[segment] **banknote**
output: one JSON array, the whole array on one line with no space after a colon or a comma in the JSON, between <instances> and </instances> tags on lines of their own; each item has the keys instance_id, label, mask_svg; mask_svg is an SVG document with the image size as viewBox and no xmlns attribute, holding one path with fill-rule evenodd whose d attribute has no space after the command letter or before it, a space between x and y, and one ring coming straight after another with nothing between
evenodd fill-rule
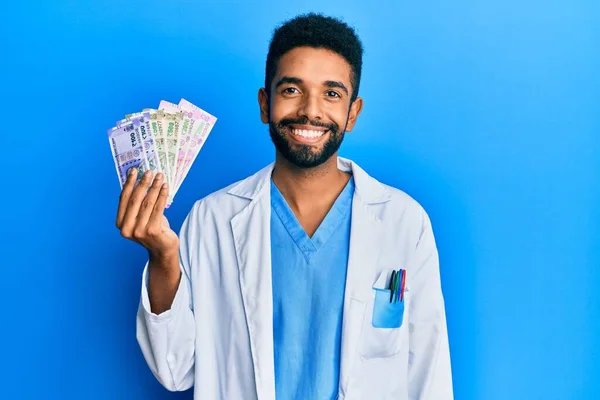
<instances>
[{"instance_id":1,"label":"banknote","mask_svg":"<svg viewBox=\"0 0 600 400\"><path fill-rule=\"evenodd\" d=\"M158 108L170 113L181 115L182 119L181 128L179 132L177 143L176 154L175 171L171 171L171 177L172 182L177 182L177 178L181 175L181 169L184 163L185 153L193 131L193 126L198 115L194 115L195 113L190 110L184 110L178 105L162 100Z\"/></svg>"},{"instance_id":2,"label":"banknote","mask_svg":"<svg viewBox=\"0 0 600 400\"><path fill-rule=\"evenodd\" d=\"M163 123L164 111L148 108L147 108L142 110L149 113L150 115L151 126L152 132L155 138L156 147L159 161L163 174L168 177L170 173L167 148L166 143L166 135Z\"/></svg>"},{"instance_id":3,"label":"banknote","mask_svg":"<svg viewBox=\"0 0 600 400\"><path fill-rule=\"evenodd\" d=\"M173 184L177 168L177 154L179 138L181 132L183 120L183 115L175 104L162 100L158 109L163 111L164 118L163 123L166 129L166 140L168 157L169 171L168 180L170 184L170 193L173 197L175 188Z\"/></svg>"},{"instance_id":4,"label":"banknote","mask_svg":"<svg viewBox=\"0 0 600 400\"><path fill-rule=\"evenodd\" d=\"M192 139L195 135L199 125L204 126L204 122L202 119L202 114L201 110L186 100L182 98L178 105L182 112L189 117L190 121L189 127L183 141L180 141L181 147L180 145L178 156L178 166L175 179L176 184L180 182L185 173L186 169L190 166L193 158L193 154L190 150Z\"/></svg>"},{"instance_id":5,"label":"banknote","mask_svg":"<svg viewBox=\"0 0 600 400\"><path fill-rule=\"evenodd\" d=\"M112 154L119 179L120 184L122 188L127 178L128 173L133 168L139 169L138 180L149 168L148 163L144 149L144 145L138 131L132 125L128 123L120 126L111 128L107 132Z\"/></svg>"},{"instance_id":6,"label":"banknote","mask_svg":"<svg viewBox=\"0 0 600 400\"><path fill-rule=\"evenodd\" d=\"M190 140L192 136L193 131L197 116L191 111L181 110L182 115L183 119L182 129L180 134L179 139L177 150L177 158L176 169L173 180L176 183L178 178L181 175L183 166L185 161L186 149L189 145Z\"/></svg>"},{"instance_id":7,"label":"banknote","mask_svg":"<svg viewBox=\"0 0 600 400\"><path fill-rule=\"evenodd\" d=\"M195 122L193 132L189 141L189 145L186 149L187 153L184 159L184 164L181 169L181 173L177 178L175 182L177 192L190 169L217 120L218 119L214 116L186 100L182 98L180 101L179 106L184 110L195 110L198 119Z\"/></svg>"},{"instance_id":8,"label":"banknote","mask_svg":"<svg viewBox=\"0 0 600 400\"><path fill-rule=\"evenodd\" d=\"M124 119L118 120L115 127L108 129L108 137L115 166L122 189L127 178L128 172L133 168L137 168L139 172L138 181L147 170L164 173L165 180L169 185L169 192L167 202L167 208L171 205L176 194L185 178L216 121L215 117L186 100L182 98L179 104L170 103L164 100L160 102L158 109L150 108L144 108L139 112L126 114Z\"/></svg>"},{"instance_id":9,"label":"banknote","mask_svg":"<svg viewBox=\"0 0 600 400\"><path fill-rule=\"evenodd\" d=\"M154 171L155 173L162 172L161 165L158 158L158 152L156 147L155 138L152 132L150 116L150 112L141 112L137 113L126 115L126 118L117 122L117 127L125 123L131 122L141 138L144 145L144 149L150 170Z\"/></svg>"}]
</instances>

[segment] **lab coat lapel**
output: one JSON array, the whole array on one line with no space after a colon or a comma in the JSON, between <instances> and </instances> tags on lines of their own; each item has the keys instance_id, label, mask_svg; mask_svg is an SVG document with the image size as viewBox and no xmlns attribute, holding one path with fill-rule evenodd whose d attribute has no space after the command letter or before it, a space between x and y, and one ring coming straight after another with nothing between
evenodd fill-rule
<instances>
[{"instance_id":1,"label":"lab coat lapel","mask_svg":"<svg viewBox=\"0 0 600 400\"><path fill-rule=\"evenodd\" d=\"M339 389L340 396L347 397L352 371L353 363L358 357L361 329L364 322L366 307L373 294L372 288L382 241L383 229L383 224L376 214L373 205L389 201L389 194L381 184L369 176L355 164L345 159L340 158L339 166L342 170L351 168L355 181L355 192L352 205L352 213L349 258L348 262L343 315Z\"/></svg>"},{"instance_id":2,"label":"lab coat lapel","mask_svg":"<svg viewBox=\"0 0 600 400\"><path fill-rule=\"evenodd\" d=\"M270 200L269 183L272 164L232 189L229 193L251 200L248 206L233 218L231 223L239 269L239 279L249 334L257 393L257 399L262 400L275 400L274 373L272 285L271 266L270 229Z\"/></svg>"}]
</instances>

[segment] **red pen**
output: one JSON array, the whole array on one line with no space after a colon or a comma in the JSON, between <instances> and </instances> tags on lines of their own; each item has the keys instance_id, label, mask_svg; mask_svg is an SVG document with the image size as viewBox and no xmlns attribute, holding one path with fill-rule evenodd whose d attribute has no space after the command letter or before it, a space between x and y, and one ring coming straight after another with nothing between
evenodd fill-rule
<instances>
[{"instance_id":1,"label":"red pen","mask_svg":"<svg viewBox=\"0 0 600 400\"><path fill-rule=\"evenodd\" d=\"M400 300L401 302L403 301L403 297L405 288L406 272L407 271L403 269L402 271L401 284L401 296Z\"/></svg>"}]
</instances>

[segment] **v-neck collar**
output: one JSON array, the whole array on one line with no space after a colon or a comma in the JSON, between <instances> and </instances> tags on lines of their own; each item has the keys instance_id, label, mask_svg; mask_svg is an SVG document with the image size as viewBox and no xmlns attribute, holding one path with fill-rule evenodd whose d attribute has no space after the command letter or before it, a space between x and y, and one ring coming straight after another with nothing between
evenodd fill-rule
<instances>
[{"instance_id":1,"label":"v-neck collar","mask_svg":"<svg viewBox=\"0 0 600 400\"><path fill-rule=\"evenodd\" d=\"M292 238L302 252L307 256L311 253L317 252L327 241L335 231L350 210L354 191L354 178L352 175L348 182L340 194L311 238L301 225L280 191L271 178L271 202L273 209Z\"/></svg>"}]
</instances>

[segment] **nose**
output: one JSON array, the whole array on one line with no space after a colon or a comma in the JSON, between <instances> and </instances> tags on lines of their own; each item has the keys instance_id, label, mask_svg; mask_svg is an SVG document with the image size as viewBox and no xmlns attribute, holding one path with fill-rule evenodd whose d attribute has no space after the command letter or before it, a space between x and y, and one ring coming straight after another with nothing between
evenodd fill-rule
<instances>
[{"instance_id":1,"label":"nose","mask_svg":"<svg viewBox=\"0 0 600 400\"><path fill-rule=\"evenodd\" d=\"M298 117L305 117L309 120L322 120L322 116L323 117L321 108L320 99L318 95L308 93L303 96L302 103L298 111Z\"/></svg>"}]
</instances>

